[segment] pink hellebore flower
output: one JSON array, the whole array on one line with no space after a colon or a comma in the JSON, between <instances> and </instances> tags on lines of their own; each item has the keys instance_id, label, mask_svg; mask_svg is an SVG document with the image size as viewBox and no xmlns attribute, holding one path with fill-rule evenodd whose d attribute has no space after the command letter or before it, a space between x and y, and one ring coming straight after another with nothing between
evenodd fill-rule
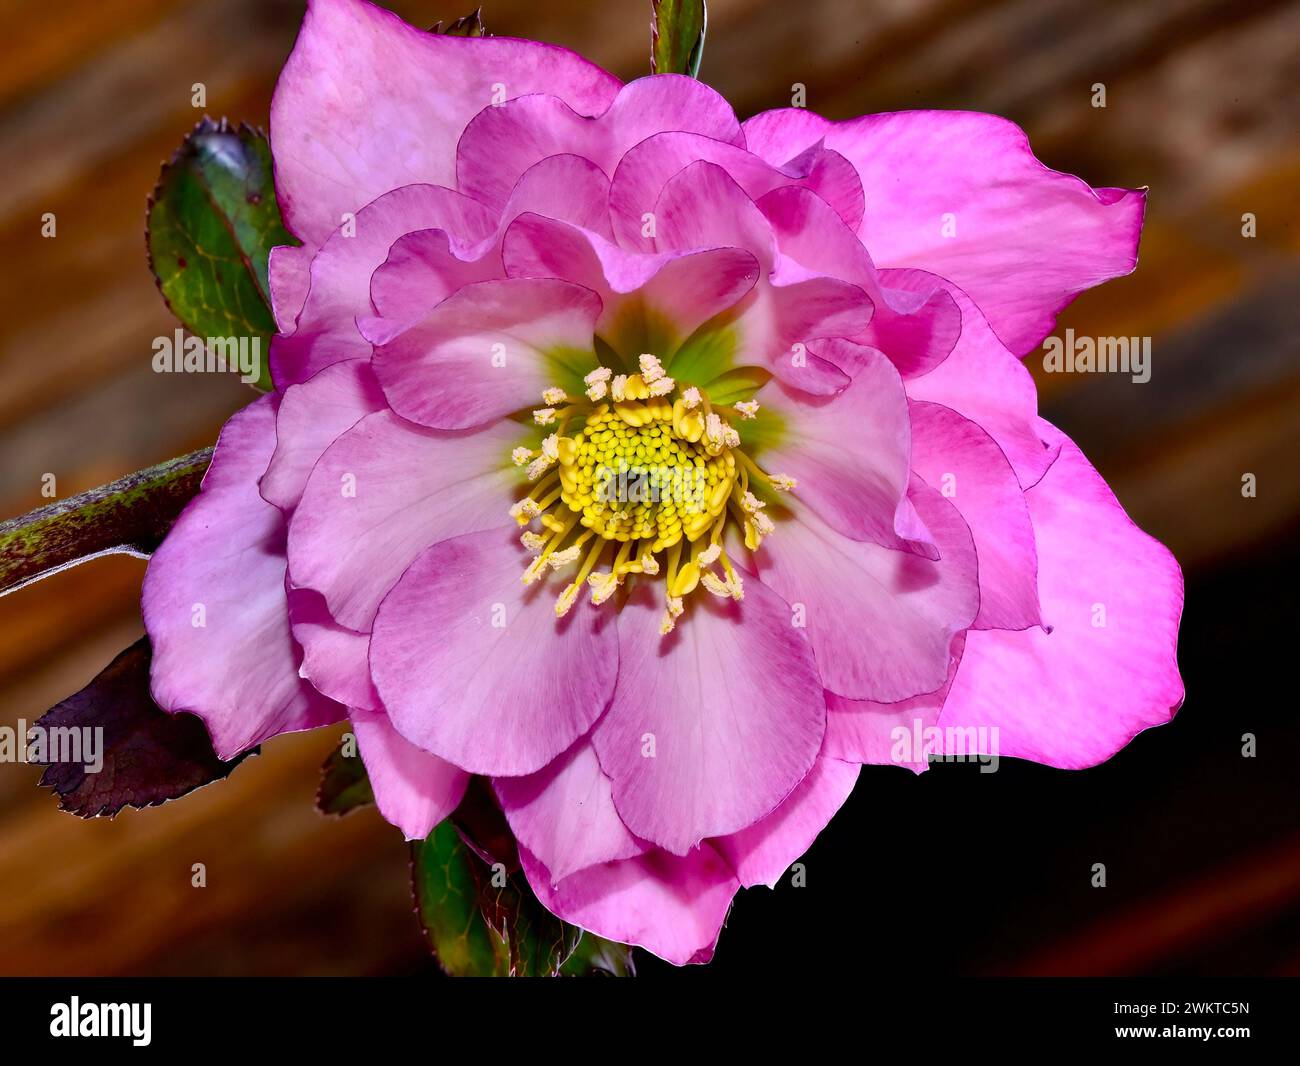
<instances>
[{"instance_id":1,"label":"pink hellebore flower","mask_svg":"<svg viewBox=\"0 0 1300 1066\"><path fill-rule=\"evenodd\" d=\"M800 109L765 112L741 124L721 96L692 78L655 75L625 85L566 49L522 40L431 36L360 0L314 0L277 88L270 117L277 186L287 225L304 244L272 253L271 281L280 332L270 354L276 389L229 420L201 491L152 560L143 593L159 705L200 715L225 758L278 734L350 719L382 813L411 838L423 837L459 803L470 774L490 776L538 898L564 920L679 963L707 961L737 888L776 882L845 801L862 763L896 763L894 729L996 727L1000 753L1073 769L1104 761L1142 729L1166 722L1183 699L1175 652L1183 583L1171 553L1136 528L1075 444L1037 416L1034 385L1021 361L1078 291L1134 269L1145 194L1089 185L1040 165L1016 125L982 113L906 112L832 122Z\"/></svg>"}]
</instances>

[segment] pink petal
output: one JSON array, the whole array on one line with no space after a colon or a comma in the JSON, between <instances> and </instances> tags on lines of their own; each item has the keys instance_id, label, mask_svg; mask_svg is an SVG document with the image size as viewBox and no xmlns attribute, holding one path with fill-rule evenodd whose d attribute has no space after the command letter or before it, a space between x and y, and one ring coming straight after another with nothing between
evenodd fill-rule
<instances>
[{"instance_id":1,"label":"pink petal","mask_svg":"<svg viewBox=\"0 0 1300 1066\"><path fill-rule=\"evenodd\" d=\"M859 773L859 766L821 755L801 783L772 813L740 832L719 838L711 842L733 867L742 886L749 888L762 883L773 889L795 860L804 854L851 793Z\"/></svg>"},{"instance_id":2,"label":"pink petal","mask_svg":"<svg viewBox=\"0 0 1300 1066\"><path fill-rule=\"evenodd\" d=\"M689 132L730 144L744 145L738 121L724 98L698 80L677 74L641 78L624 86L604 113L590 119L576 113L562 100L550 95L525 96L497 107L486 107L468 124L457 148L458 188L487 205L501 210L520 176L538 161L564 152L582 156L610 175L626 152L650 136L667 131Z\"/></svg>"},{"instance_id":3,"label":"pink petal","mask_svg":"<svg viewBox=\"0 0 1300 1066\"><path fill-rule=\"evenodd\" d=\"M700 161L720 168L754 200L781 186L794 185L810 188L835 209L855 231L863 213L862 186L851 164L836 153L817 149L786 165L776 166L735 145L689 132L669 132L650 137L626 153L613 174L610 193L610 207L616 239L626 247L645 251L654 250L654 237L644 234L645 213L657 213L656 206L668 181L687 167Z\"/></svg>"},{"instance_id":4,"label":"pink petal","mask_svg":"<svg viewBox=\"0 0 1300 1066\"><path fill-rule=\"evenodd\" d=\"M401 830L408 840L424 839L438 823L451 814L462 800L470 776L453 765L413 746L395 731L385 715L352 710L352 725L379 811L386 820Z\"/></svg>"},{"instance_id":5,"label":"pink petal","mask_svg":"<svg viewBox=\"0 0 1300 1066\"><path fill-rule=\"evenodd\" d=\"M821 395L842 387L844 375L821 359L794 359L816 338L860 335L872 316L872 303L858 286L833 278L820 276L779 279L771 272L778 259L771 227L744 189L721 168L709 162L695 162L668 180L655 208L657 235L653 244L664 251L725 246L742 248L754 253L765 276L750 295L709 325L709 330L728 330L735 335L735 349L745 363L763 365L786 383Z\"/></svg>"},{"instance_id":6,"label":"pink petal","mask_svg":"<svg viewBox=\"0 0 1300 1066\"><path fill-rule=\"evenodd\" d=\"M292 333L305 301L310 281L310 264L315 252L313 248L302 246L279 246L272 248L268 256L268 278L273 314L280 333Z\"/></svg>"},{"instance_id":7,"label":"pink petal","mask_svg":"<svg viewBox=\"0 0 1300 1066\"><path fill-rule=\"evenodd\" d=\"M1080 179L1048 169L1034 157L1025 134L1016 124L995 116L969 112L919 111L875 114L836 124L800 111L775 111L758 115L743 125L751 149L776 164L817 143L851 159L863 182L866 210L859 231L877 263L893 267L918 267L947 278L965 290L980 307L998 335L1017 356L1026 353L1053 329L1056 314L1082 290L1133 271L1145 206L1145 191L1090 187ZM955 236L944 236L945 216L955 225Z\"/></svg>"},{"instance_id":8,"label":"pink petal","mask_svg":"<svg viewBox=\"0 0 1300 1066\"><path fill-rule=\"evenodd\" d=\"M631 834L614 809L610 780L602 771L591 743L584 738L537 773L524 777L501 777L494 780L495 790L511 829L519 842L542 861L554 883L595 864L641 855L647 848Z\"/></svg>"},{"instance_id":9,"label":"pink petal","mask_svg":"<svg viewBox=\"0 0 1300 1066\"><path fill-rule=\"evenodd\" d=\"M551 93L583 114L601 114L621 87L616 79L565 48L533 42L499 37L461 38L426 33L409 26L389 12L358 0L311 0L296 44L281 74L271 107L271 136L278 197L289 229L309 244L320 246L339 225L345 212L354 212L397 186L419 183L455 186L455 147L466 125L501 92L507 99L537 92Z\"/></svg>"},{"instance_id":10,"label":"pink petal","mask_svg":"<svg viewBox=\"0 0 1300 1066\"><path fill-rule=\"evenodd\" d=\"M1035 536L1024 494L1004 453L983 429L951 409L932 403L914 402L910 404L912 435L911 469L954 503L972 533L978 558L980 606L973 628L1022 630L1040 624Z\"/></svg>"},{"instance_id":11,"label":"pink petal","mask_svg":"<svg viewBox=\"0 0 1300 1066\"><path fill-rule=\"evenodd\" d=\"M364 359L330 365L304 383L290 386L284 393L276 415L276 448L268 467L260 482L262 497L288 513L297 505L312 469L322 453L337 437L366 415L384 407L383 393Z\"/></svg>"},{"instance_id":12,"label":"pink petal","mask_svg":"<svg viewBox=\"0 0 1300 1066\"><path fill-rule=\"evenodd\" d=\"M337 439L315 465L289 527L288 552L292 585L320 591L338 623L357 632L368 632L378 604L413 559L430 545L455 534L499 526L511 503L518 472L508 463L510 449L519 443L519 426L500 423L477 432L447 433L423 429L384 411L368 416Z\"/></svg>"},{"instance_id":13,"label":"pink petal","mask_svg":"<svg viewBox=\"0 0 1300 1066\"><path fill-rule=\"evenodd\" d=\"M257 495L257 481L274 448L275 399L267 395L235 414L224 427L200 494L190 503L153 556L144 579L141 609L154 652L151 677L154 700L167 711L194 713L205 721L217 754L226 760L278 734L308 729L340 720L344 709L319 695L298 676L298 653L291 637L284 590L284 522L280 512Z\"/></svg>"},{"instance_id":14,"label":"pink petal","mask_svg":"<svg viewBox=\"0 0 1300 1066\"><path fill-rule=\"evenodd\" d=\"M537 215L522 215L509 229L502 249L506 273L513 277L548 277L569 280L597 293L604 307L596 331L618 352L633 361L643 352L651 352L667 360L697 327L732 305L752 289L759 276L758 262L750 252L735 248L718 248L692 253L666 253L655 255L629 252L586 230Z\"/></svg>"},{"instance_id":15,"label":"pink petal","mask_svg":"<svg viewBox=\"0 0 1300 1066\"><path fill-rule=\"evenodd\" d=\"M619 678L613 701L591 736L602 767L612 780L615 805L631 832L681 856L705 838L738 831L771 811L806 775L820 747L825 724L822 688L807 640L792 624L790 608L770 590L751 579L743 603L722 605L711 597L695 596L670 636L659 636L664 602L646 586L636 590L618 614Z\"/></svg>"},{"instance_id":16,"label":"pink petal","mask_svg":"<svg viewBox=\"0 0 1300 1066\"><path fill-rule=\"evenodd\" d=\"M436 228L455 234L458 249L479 242L491 233L495 220L482 206L448 189L427 185L411 185L396 189L367 204L356 214L354 234L336 229L311 261L309 290L294 331L273 341L271 367L278 388L304 381L324 367L346 359L370 358L371 346L356 330L355 318L371 313L370 290L372 273L385 261L394 242L409 231Z\"/></svg>"},{"instance_id":17,"label":"pink petal","mask_svg":"<svg viewBox=\"0 0 1300 1066\"><path fill-rule=\"evenodd\" d=\"M827 729L822 755L855 763L906 766L918 774L928 769L929 740L925 731L936 725L962 656L966 635L961 634L954 638L947 677L943 685L935 691L891 703L849 699L827 692ZM934 745L934 754L942 754L942 745Z\"/></svg>"},{"instance_id":18,"label":"pink petal","mask_svg":"<svg viewBox=\"0 0 1300 1066\"><path fill-rule=\"evenodd\" d=\"M708 843L684 858L656 850L645 855L591 867L567 877L553 887L550 871L524 847L519 848L523 871L540 902L561 919L610 940L640 947L676 965L709 962L738 884L728 864Z\"/></svg>"},{"instance_id":19,"label":"pink petal","mask_svg":"<svg viewBox=\"0 0 1300 1066\"><path fill-rule=\"evenodd\" d=\"M453 430L482 425L524 408L542 405L542 391L560 383L576 389L582 375L572 373L572 361L592 352L594 328L601 311L600 299L589 290L557 279L518 279L473 284L448 297L421 323L376 347L372 363L393 410L404 418L436 429Z\"/></svg>"},{"instance_id":20,"label":"pink petal","mask_svg":"<svg viewBox=\"0 0 1300 1066\"><path fill-rule=\"evenodd\" d=\"M815 349L840 365L852 365L853 378L840 394L829 396L810 395L774 379L757 392L754 399L777 416L784 432L770 444L763 438L755 451L759 464L771 475L785 474L796 478L795 498L806 504L841 534L894 548L935 555L922 526L916 525L913 507L907 496L910 462L910 423L904 386L895 367L879 352L843 342L827 342ZM746 426L738 424L744 440Z\"/></svg>"},{"instance_id":21,"label":"pink petal","mask_svg":"<svg viewBox=\"0 0 1300 1066\"><path fill-rule=\"evenodd\" d=\"M922 374L941 363L951 351L961 332L961 315L953 299L937 281L928 292L916 293L886 288L861 240L828 204L807 188L788 186L766 194L756 204L772 225L781 255L797 262L803 269L852 283L862 289L875 307L869 326L854 338L885 353L906 378Z\"/></svg>"},{"instance_id":22,"label":"pink petal","mask_svg":"<svg viewBox=\"0 0 1300 1066\"><path fill-rule=\"evenodd\" d=\"M349 629L338 624L330 614L323 597L315 590L290 588L288 592L290 620L293 636L302 649L302 662L299 672L316 690L356 712L360 710L382 710L381 705L370 676L368 659L370 634Z\"/></svg>"},{"instance_id":23,"label":"pink petal","mask_svg":"<svg viewBox=\"0 0 1300 1066\"><path fill-rule=\"evenodd\" d=\"M1056 451L1042 440L1038 428L1036 387L1029 371L998 339L970 298L957 287L946 287L962 312L962 334L948 358L924 376L909 379L906 384L910 398L942 404L981 426L999 446L1013 466L1022 487L1028 489L1040 479L1054 460ZM882 271L891 284L925 292L936 279L922 271Z\"/></svg>"},{"instance_id":24,"label":"pink petal","mask_svg":"<svg viewBox=\"0 0 1300 1066\"><path fill-rule=\"evenodd\" d=\"M1182 702L1184 691L1176 660L1177 630L1183 603L1182 571L1167 549L1136 527L1074 443L1044 422L1042 430L1060 443L1060 456L1027 498L1038 541L1040 595L1050 634L1041 630L972 632L940 721L943 727L991 726L999 730L999 753L1065 768L1083 768L1106 760L1142 730L1169 721Z\"/></svg>"},{"instance_id":25,"label":"pink petal","mask_svg":"<svg viewBox=\"0 0 1300 1066\"><path fill-rule=\"evenodd\" d=\"M951 638L969 626L979 608L975 553L970 534L955 507L921 481L914 481L910 496L941 551L938 561L842 536L805 507L780 523L753 557L761 580L801 612L826 688L843 696L886 702L900 700L939 688L947 675Z\"/></svg>"},{"instance_id":26,"label":"pink petal","mask_svg":"<svg viewBox=\"0 0 1300 1066\"><path fill-rule=\"evenodd\" d=\"M610 619L581 598L566 618L557 619L552 605L560 587L525 586L520 579L530 557L518 547L517 525L442 540L419 556L382 603L375 620L370 653L372 676L393 725L412 743L474 773L515 777L538 771L588 731L612 696L619 659L618 643Z\"/></svg>"}]
</instances>

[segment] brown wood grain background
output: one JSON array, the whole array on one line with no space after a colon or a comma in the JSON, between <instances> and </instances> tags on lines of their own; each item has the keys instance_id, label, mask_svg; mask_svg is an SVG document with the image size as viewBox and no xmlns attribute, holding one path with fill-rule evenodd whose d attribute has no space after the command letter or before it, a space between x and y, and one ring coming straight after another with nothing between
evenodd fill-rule
<instances>
[{"instance_id":1,"label":"brown wood grain background","mask_svg":"<svg viewBox=\"0 0 1300 1066\"><path fill-rule=\"evenodd\" d=\"M702 76L747 114L788 103L793 82L806 84L808 106L832 118L922 106L990 110L1024 125L1041 160L1098 184L1151 187L1138 272L1083 296L1060 320L1081 335L1153 337L1153 379L1141 386L1118 376L1045 375L1033 356L1044 412L1080 442L1140 524L1171 547L1197 587L1240 614L1200 616L1196 648L1214 651L1221 627L1286 625L1277 601L1296 597L1294 534L1300 523L1300 5L1272 0L1169 0L1141 3L1088 0L713 0ZM210 114L264 125L276 71L291 47L303 4L290 0L0 0L0 517L41 505L41 476L53 473L62 497L212 441L222 421L250 397L235 379L151 372L151 339L175 328L145 267L143 206L161 163L197 119L190 86L205 83ZM329 822L312 810L318 767L336 733L281 738L219 785L162 808L88 823L59 813L31 767L0 765L0 973L393 973L428 969L407 899L405 847L372 811ZM964 959L956 968L1060 972L1156 970L1190 954L1190 967L1300 972L1300 839L1276 827L1257 841L1230 823L1127 893L1113 909L1046 922L1025 948ZM140 561L116 558L97 561L0 600L0 725L32 718L81 685L139 633ZM483 13L490 31L564 43L627 79L647 71L649 0L489 0ZM1227 707L1190 698L1182 716L1223 721L1223 744L1251 727L1250 709L1295 717L1295 692L1265 698L1270 676L1292 663L1222 662L1242 675L1238 701ZM1134 819L1176 818L1186 792L1199 787L1192 762L1142 798ZM1272 785L1223 797L1245 825L1255 804L1291 804L1292 827L1300 833L1300 799ZM448 0L402 0L388 5L419 26L466 13ZM1273 948L1223 961L1223 935L1269 940ZM1244 580L1262 592L1254 605L1232 599ZM208 888L189 886L194 862L207 864ZM56 214L57 238L41 237L43 213ZM1285 719L1271 735L1279 742L1300 739ZM1241 497L1245 472L1257 475L1258 497ZM1095 82L1106 84L1107 108L1090 106ZM1243 212L1259 220L1255 239L1241 236ZM1285 562L1257 581L1270 556Z\"/></svg>"}]
</instances>

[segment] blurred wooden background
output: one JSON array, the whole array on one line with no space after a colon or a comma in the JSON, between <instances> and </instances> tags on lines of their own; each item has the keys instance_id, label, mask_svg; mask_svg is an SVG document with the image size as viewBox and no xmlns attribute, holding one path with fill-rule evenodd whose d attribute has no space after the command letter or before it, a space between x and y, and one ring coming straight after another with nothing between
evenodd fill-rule
<instances>
[{"instance_id":1,"label":"blurred wooden background","mask_svg":"<svg viewBox=\"0 0 1300 1066\"><path fill-rule=\"evenodd\" d=\"M832 118L922 106L990 110L1022 123L1042 160L1098 185L1151 186L1138 273L1083 296L1060 320L1081 334L1153 337L1152 381L1039 373L1043 411L1082 444L1139 523L1171 547L1187 571L1189 598L1183 645L1190 697L1176 724L1144 736L1105 768L1076 775L1005 764L995 782L945 767L919 778L869 769L844 815L814 849L826 900L895 908L882 926L915 924L914 933L871 931L889 967L970 972L1300 972L1300 788L1285 758L1300 740L1289 676L1300 506L1300 136L1300 5L1269 0L1004 0L713 0L702 75L745 115L788 103L792 83L806 84L808 106ZM205 83L209 112L264 125L275 75L292 43L303 4L291 0L0 0L4 60L0 70L0 516L39 506L42 474L54 473L62 497L206 443L250 394L233 379L152 373L151 339L174 328L145 267L144 201L163 160L197 118L190 86ZM163 808L86 823L59 813L31 767L0 765L0 973L427 973L407 894L404 845L371 811L328 822L312 810L317 768L335 734L277 740L223 783ZM100 560L0 601L0 725L33 718L86 681L139 632L140 561ZM627 79L647 71L649 0L495 0L483 12L490 31L564 43ZM777 921L808 937L792 956L813 966L838 957L817 935L819 903L790 889L743 898L711 973L726 974L761 955ZM466 13L450 0L403 0L389 5L419 26ZM981 932L955 943L943 900L973 899ZM1090 892L1085 878L1092 861L1110 862L1114 888ZM1260 736L1260 758L1241 759L1240 734ZM967 818L936 838L931 830L957 809ZM207 864L208 888L189 887L194 862ZM1242 499L1241 476L1258 476L1258 498ZM57 216L57 239L41 238L43 213ZM1107 108L1090 106L1095 82L1106 84ZM1241 236L1244 212L1259 220L1255 239Z\"/></svg>"}]
</instances>

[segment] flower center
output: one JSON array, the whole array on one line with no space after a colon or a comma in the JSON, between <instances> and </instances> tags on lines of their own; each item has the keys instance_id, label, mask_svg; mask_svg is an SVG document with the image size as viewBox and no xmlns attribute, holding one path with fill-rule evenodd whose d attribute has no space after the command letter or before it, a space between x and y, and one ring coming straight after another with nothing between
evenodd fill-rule
<instances>
[{"instance_id":1,"label":"flower center","mask_svg":"<svg viewBox=\"0 0 1300 1066\"><path fill-rule=\"evenodd\" d=\"M587 375L585 399L575 399L559 388L546 389L542 402L551 405L532 412L536 424L558 427L537 449L515 448L514 463L527 466L534 488L510 510L521 526L539 522L542 531L528 529L521 542L536 555L521 579L529 585L551 571L578 564L577 574L557 598L556 614L567 614L584 585L590 586L592 604L603 604L632 575L665 576L666 608L661 633L669 633L684 610L684 598L701 585L715 596L743 599L743 584L722 543L729 522L741 531L746 547L754 551L775 528L763 511L765 504L750 489L751 479L779 492L794 489L794 479L766 474L741 449L741 435L723 416L753 419L759 406L749 401L716 410L698 387L680 390L653 355L642 355L639 374L616 376L604 366ZM608 554L609 570L595 569Z\"/></svg>"}]
</instances>

